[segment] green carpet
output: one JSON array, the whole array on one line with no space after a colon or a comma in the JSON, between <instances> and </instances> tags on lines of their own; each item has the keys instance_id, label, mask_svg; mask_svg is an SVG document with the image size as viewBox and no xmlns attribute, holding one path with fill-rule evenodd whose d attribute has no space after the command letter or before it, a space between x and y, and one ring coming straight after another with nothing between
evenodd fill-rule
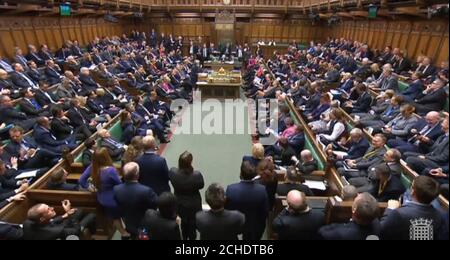
<instances>
[{"instance_id":1,"label":"green carpet","mask_svg":"<svg viewBox=\"0 0 450 260\"><path fill-rule=\"evenodd\" d=\"M184 133L174 134L171 142L163 153L163 157L166 158L169 168L178 166L178 161L179 155L185 151L189 151L193 154L194 160L193 164L195 169L200 171L203 174L205 182L205 187L201 193L204 200L204 192L210 184L216 182L222 185L226 190L226 186L239 181L239 174L242 157L251 153L252 140L247 130L245 130L243 134L237 134L235 130L233 134L186 134ZM193 125L193 119L192 112L185 112L182 116L182 124L188 124ZM248 113L244 106L238 106L245 110L244 120L238 120L242 124L242 128L247 129L248 123ZM203 120L211 112L207 111L202 113ZM222 116L222 127L225 129L225 123L226 119ZM225 110L222 105L222 115L225 114ZM202 107L209 103L205 102ZM192 105L190 109L195 109ZM183 125L178 127L182 129Z\"/></svg>"}]
</instances>

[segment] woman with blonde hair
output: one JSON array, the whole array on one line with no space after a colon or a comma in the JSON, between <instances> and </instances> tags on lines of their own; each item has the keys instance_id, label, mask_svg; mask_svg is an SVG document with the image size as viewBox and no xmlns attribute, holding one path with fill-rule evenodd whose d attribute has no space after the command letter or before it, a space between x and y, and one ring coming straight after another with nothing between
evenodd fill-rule
<instances>
[{"instance_id":1,"label":"woman with blonde hair","mask_svg":"<svg viewBox=\"0 0 450 260\"><path fill-rule=\"evenodd\" d=\"M122 158L123 165L124 165L130 162L133 162L139 157L143 154L143 145L142 141L143 137L141 136L136 136L134 137L133 137L128 148L125 152Z\"/></svg>"},{"instance_id":2,"label":"woman with blonde hair","mask_svg":"<svg viewBox=\"0 0 450 260\"><path fill-rule=\"evenodd\" d=\"M255 167L257 166L260 161L264 159L265 152L264 147L261 143L254 143L252 147L252 155L250 156L244 156L242 160L243 161L247 161L252 165Z\"/></svg>"},{"instance_id":3,"label":"woman with blonde hair","mask_svg":"<svg viewBox=\"0 0 450 260\"><path fill-rule=\"evenodd\" d=\"M107 216L112 219L114 227L119 231L123 238L129 238L130 234L125 229L121 221L121 214L118 206L114 198L114 187L122 183L118 172L113 165L113 162L106 148L100 148L94 152L91 165L85 170L80 178L79 183L81 187L92 192L96 192L98 202L104 209Z\"/></svg>"}]
</instances>

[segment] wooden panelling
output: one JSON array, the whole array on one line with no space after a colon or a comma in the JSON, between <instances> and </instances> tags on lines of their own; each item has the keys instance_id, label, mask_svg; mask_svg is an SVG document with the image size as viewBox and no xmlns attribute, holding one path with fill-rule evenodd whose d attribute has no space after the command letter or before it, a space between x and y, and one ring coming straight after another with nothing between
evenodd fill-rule
<instances>
[{"instance_id":1,"label":"wooden panelling","mask_svg":"<svg viewBox=\"0 0 450 260\"><path fill-rule=\"evenodd\" d=\"M28 44L32 44L38 47L43 44L47 45L54 51L60 48L65 41L72 40L78 40L83 45L94 39L95 36L100 37L107 36L120 35L125 32L123 24L119 23L107 23L102 18L98 19L88 18L79 18L25 17L10 17L4 16L0 18L0 54L5 56L12 57L14 47L20 47L26 53Z\"/></svg>"},{"instance_id":2,"label":"wooden panelling","mask_svg":"<svg viewBox=\"0 0 450 260\"><path fill-rule=\"evenodd\" d=\"M385 46L397 47L403 50L409 58L415 60L418 55L425 55L430 57L438 64L443 61L448 60L448 22L444 20L424 20L417 19L413 20L385 20L363 21L357 20L349 21L345 21L338 26L332 27L329 31L329 35L336 38L342 38L341 37L366 43L373 49L383 50Z\"/></svg>"}]
</instances>

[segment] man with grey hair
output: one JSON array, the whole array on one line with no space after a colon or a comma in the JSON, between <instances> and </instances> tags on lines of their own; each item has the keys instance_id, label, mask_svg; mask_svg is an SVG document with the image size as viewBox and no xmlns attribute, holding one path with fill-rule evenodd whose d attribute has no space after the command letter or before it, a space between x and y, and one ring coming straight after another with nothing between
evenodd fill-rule
<instances>
[{"instance_id":1,"label":"man with grey hair","mask_svg":"<svg viewBox=\"0 0 450 260\"><path fill-rule=\"evenodd\" d=\"M304 193L296 190L291 190L287 196L287 202L288 206L274 219L273 224L274 229L278 235L278 239L283 240L306 240L315 239L317 236L317 231L325 224L325 217L322 210L314 209L310 208L307 203L306 197Z\"/></svg>"},{"instance_id":2,"label":"man with grey hair","mask_svg":"<svg viewBox=\"0 0 450 260\"><path fill-rule=\"evenodd\" d=\"M145 136L143 139L143 146L145 151L143 155L139 157L136 161L139 165L141 172L139 179L140 183L151 188L159 195L166 191L170 192L169 179L169 171L166 160L162 157L156 153L156 142L154 136Z\"/></svg>"},{"instance_id":3,"label":"man with grey hair","mask_svg":"<svg viewBox=\"0 0 450 260\"><path fill-rule=\"evenodd\" d=\"M358 195L355 199L352 206L352 215L349 223L341 224L332 224L322 227L319 231L319 236L324 239L329 240L365 240L370 236L380 236L380 224L378 220L380 213L376 199L371 195L366 192Z\"/></svg>"},{"instance_id":4,"label":"man with grey hair","mask_svg":"<svg viewBox=\"0 0 450 260\"><path fill-rule=\"evenodd\" d=\"M139 183L139 165L133 161L123 166L123 177L124 183L114 187L114 197L119 207L123 219L125 223L127 232L131 234L132 238L137 238L145 212L149 209L156 209L157 194L152 189Z\"/></svg>"},{"instance_id":5,"label":"man with grey hair","mask_svg":"<svg viewBox=\"0 0 450 260\"><path fill-rule=\"evenodd\" d=\"M343 187L342 192L341 199L344 201L355 201L353 200L357 197L358 193L355 186L351 185L347 185Z\"/></svg>"},{"instance_id":6,"label":"man with grey hair","mask_svg":"<svg viewBox=\"0 0 450 260\"><path fill-rule=\"evenodd\" d=\"M308 175L317 170L318 168L318 164L316 160L313 156L310 150L304 149L306 150L301 151L300 156L300 160L299 160L294 156L290 159L294 162L296 167L302 175Z\"/></svg>"},{"instance_id":7,"label":"man with grey hair","mask_svg":"<svg viewBox=\"0 0 450 260\"><path fill-rule=\"evenodd\" d=\"M362 157L370 146L369 141L365 138L362 130L358 128L353 128L350 132L350 138L346 143L341 142L335 143L328 145L326 149L328 154L335 157L338 160L354 159Z\"/></svg>"},{"instance_id":8,"label":"man with grey hair","mask_svg":"<svg viewBox=\"0 0 450 260\"><path fill-rule=\"evenodd\" d=\"M406 152L424 153L422 154L428 153L432 145L443 133L440 122L440 113L435 111L431 111L425 116L425 120L421 120L411 129L407 141L399 138L389 140L387 144L390 147L398 149L402 154Z\"/></svg>"}]
</instances>

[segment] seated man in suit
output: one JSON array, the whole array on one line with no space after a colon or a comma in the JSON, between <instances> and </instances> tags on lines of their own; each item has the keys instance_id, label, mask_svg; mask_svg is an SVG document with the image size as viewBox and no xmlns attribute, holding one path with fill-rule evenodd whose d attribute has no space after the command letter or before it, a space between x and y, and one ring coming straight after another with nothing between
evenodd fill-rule
<instances>
[{"instance_id":1,"label":"seated man in suit","mask_svg":"<svg viewBox=\"0 0 450 260\"><path fill-rule=\"evenodd\" d=\"M407 89L402 92L401 95L404 99L406 102L410 102L410 103L414 102L423 91L422 73L420 72L414 72L411 76L412 81L409 85Z\"/></svg>"},{"instance_id":2,"label":"seated man in suit","mask_svg":"<svg viewBox=\"0 0 450 260\"><path fill-rule=\"evenodd\" d=\"M111 157L114 161L120 161L120 159L127 148L127 146L117 141L112 138L110 132L106 129L102 129L98 131L98 135L100 139L99 142L99 147L106 147Z\"/></svg>"},{"instance_id":3,"label":"seated man in suit","mask_svg":"<svg viewBox=\"0 0 450 260\"><path fill-rule=\"evenodd\" d=\"M0 69L2 69L6 71L8 73L10 73L14 71L13 67L12 67L10 62L5 58L0 55Z\"/></svg>"},{"instance_id":4,"label":"seated man in suit","mask_svg":"<svg viewBox=\"0 0 450 260\"><path fill-rule=\"evenodd\" d=\"M362 130L358 128L353 128L350 132L350 138L344 143L339 141L328 145L326 149L328 156L337 160L356 159L362 157L369 147L370 145L366 138L365 138Z\"/></svg>"},{"instance_id":5,"label":"seated man in suit","mask_svg":"<svg viewBox=\"0 0 450 260\"><path fill-rule=\"evenodd\" d=\"M82 93L88 93L92 91L96 91L97 88L101 88L101 86L91 77L89 69L85 67L82 67L80 70L79 80L81 81L82 85Z\"/></svg>"},{"instance_id":6,"label":"seated man in suit","mask_svg":"<svg viewBox=\"0 0 450 260\"><path fill-rule=\"evenodd\" d=\"M53 167L58 161L60 157L59 155L49 150L38 147L34 140L28 137L23 137L23 129L17 126L9 130L11 142L5 147L5 151L12 157L18 158L18 168L22 170L23 169L38 169L46 167Z\"/></svg>"},{"instance_id":7,"label":"seated man in suit","mask_svg":"<svg viewBox=\"0 0 450 260\"><path fill-rule=\"evenodd\" d=\"M357 100L355 101L348 101L343 104L343 109L348 113L366 113L370 110L370 106L372 102L372 98L370 94L368 92L367 87L363 84L358 84L356 87L356 92L359 96Z\"/></svg>"},{"instance_id":8,"label":"seated man in suit","mask_svg":"<svg viewBox=\"0 0 450 260\"><path fill-rule=\"evenodd\" d=\"M146 211L143 221L143 228L148 231L148 235L150 240L181 240L181 236L179 224L179 220L177 217L177 201L176 196L169 192L164 192L159 195L157 202L158 210L150 209Z\"/></svg>"},{"instance_id":9,"label":"seated man in suit","mask_svg":"<svg viewBox=\"0 0 450 260\"><path fill-rule=\"evenodd\" d=\"M13 106L13 105L12 101L10 97L5 95L0 95L0 124L5 123L6 125L13 124L11 125L16 125L21 127L25 130L27 131L31 129L34 125L36 121L36 119L28 119L27 115L24 113L17 111Z\"/></svg>"},{"instance_id":10,"label":"seated man in suit","mask_svg":"<svg viewBox=\"0 0 450 260\"><path fill-rule=\"evenodd\" d=\"M373 196L368 193L360 193L355 199L352 206L352 217L350 223L340 224L330 224L319 229L319 236L326 240L365 240L370 236L380 236L380 223L378 219L379 210L377 201Z\"/></svg>"},{"instance_id":11,"label":"seated man in suit","mask_svg":"<svg viewBox=\"0 0 450 260\"><path fill-rule=\"evenodd\" d=\"M14 62L18 63L18 64L22 65L23 68L28 69L27 61L28 61L23 55L21 48L17 47L15 47L14 50Z\"/></svg>"},{"instance_id":12,"label":"seated man in suit","mask_svg":"<svg viewBox=\"0 0 450 260\"><path fill-rule=\"evenodd\" d=\"M145 213L149 209L156 209L157 197L156 193L150 188L139 183L139 165L134 162L130 162L123 167L123 177L124 183L114 187L114 197L122 213L122 217L125 223L126 229L131 235L133 237L137 238Z\"/></svg>"},{"instance_id":13,"label":"seated man in suit","mask_svg":"<svg viewBox=\"0 0 450 260\"><path fill-rule=\"evenodd\" d=\"M439 111L443 110L445 103L448 98L446 93L444 87L446 83L442 79L437 78L429 85L427 87L414 101L414 105L416 109L416 112L420 115L424 115L431 111Z\"/></svg>"},{"instance_id":14,"label":"seated man in suit","mask_svg":"<svg viewBox=\"0 0 450 260\"><path fill-rule=\"evenodd\" d=\"M47 45L43 44L40 48L39 55L44 61L49 60L53 60L54 58L53 54L52 54Z\"/></svg>"},{"instance_id":15,"label":"seated man in suit","mask_svg":"<svg viewBox=\"0 0 450 260\"><path fill-rule=\"evenodd\" d=\"M46 75L48 83L51 85L58 84L56 83L61 83L62 78L63 78L61 69L60 68L60 67L51 60L47 60L49 61L46 61L45 75Z\"/></svg>"},{"instance_id":16,"label":"seated man in suit","mask_svg":"<svg viewBox=\"0 0 450 260\"><path fill-rule=\"evenodd\" d=\"M27 190L29 186L28 180L24 179L19 181L14 178L18 173L17 169L12 168L14 172L12 175L9 171L6 167L7 167L6 163L2 160L0 160L0 209L7 204L12 201L20 201L24 199L22 192ZM12 159L13 165L11 166L17 168L17 161Z\"/></svg>"},{"instance_id":17,"label":"seated man in suit","mask_svg":"<svg viewBox=\"0 0 450 260\"><path fill-rule=\"evenodd\" d=\"M408 165L414 170L419 173L423 172L424 168L432 168L430 169L438 168L442 166L448 165L449 159L449 119L447 116L441 124L442 129L444 134L439 137L430 148L430 152L426 154L422 154L411 152L405 152L404 156Z\"/></svg>"},{"instance_id":18,"label":"seated man in suit","mask_svg":"<svg viewBox=\"0 0 450 260\"><path fill-rule=\"evenodd\" d=\"M38 82L33 81L30 77L25 74L25 71L22 65L18 63L14 63L16 64L13 64L14 72L11 73L11 79L12 81L18 88L23 89L29 88L36 89L38 88Z\"/></svg>"},{"instance_id":19,"label":"seated man in suit","mask_svg":"<svg viewBox=\"0 0 450 260\"><path fill-rule=\"evenodd\" d=\"M53 240L60 239L64 240L71 235L80 236L84 228L89 228L91 234L95 234L96 230L95 225L95 216L92 212L84 217L81 210L73 209L69 200L65 200L61 203L64 210L65 214L57 217L54 208L44 204L37 204L28 210L27 219L24 223L24 239L29 240Z\"/></svg>"},{"instance_id":20,"label":"seated man in suit","mask_svg":"<svg viewBox=\"0 0 450 260\"><path fill-rule=\"evenodd\" d=\"M67 183L66 178L67 180L68 173L67 171L63 169L58 169L60 170L53 171L48 182L45 189L54 190L79 191L79 185L77 184Z\"/></svg>"},{"instance_id":21,"label":"seated man in suit","mask_svg":"<svg viewBox=\"0 0 450 260\"><path fill-rule=\"evenodd\" d=\"M5 70L1 69L0 70L0 94L3 95L7 95L15 99L19 97L19 89L13 83L10 78L8 74Z\"/></svg>"},{"instance_id":22,"label":"seated man in suit","mask_svg":"<svg viewBox=\"0 0 450 260\"><path fill-rule=\"evenodd\" d=\"M61 107L56 106L51 110L53 118L51 121L51 131L54 136L59 140L66 140L73 137L77 141L83 141L91 136L92 134L87 126L83 125L78 127L74 127L70 124L70 120L64 115L64 112Z\"/></svg>"},{"instance_id":23,"label":"seated man in suit","mask_svg":"<svg viewBox=\"0 0 450 260\"><path fill-rule=\"evenodd\" d=\"M408 135L410 131L418 121L418 117L413 114L415 109L411 104L405 104L400 107L400 114L393 119L381 128L381 130L389 139L398 138L405 140ZM374 129L374 132L378 132L378 129Z\"/></svg>"},{"instance_id":24,"label":"seated man in suit","mask_svg":"<svg viewBox=\"0 0 450 260\"><path fill-rule=\"evenodd\" d=\"M431 111L425 116L425 120L421 120L411 129L407 141L399 138L388 140L388 146L390 147L397 148L401 153L410 152L424 153L428 153L430 148L437 138L443 134L440 122L440 114L435 111Z\"/></svg>"},{"instance_id":25,"label":"seated man in suit","mask_svg":"<svg viewBox=\"0 0 450 260\"><path fill-rule=\"evenodd\" d=\"M21 226L21 225L3 222L0 222L0 240L21 240L23 237L23 229ZM1 209L1 205L0 207Z\"/></svg>"},{"instance_id":26,"label":"seated man in suit","mask_svg":"<svg viewBox=\"0 0 450 260\"><path fill-rule=\"evenodd\" d=\"M414 179L411 192L412 202L409 202L402 205L399 201L393 200L388 201L388 206L384 213L384 214L380 221L381 227L381 239L386 240L409 240L418 239L410 234L411 222L416 222L420 219L427 220L430 226L428 229L430 232L428 239L447 240L448 236L445 237L446 230L448 233L448 226L445 225L445 221L440 211L434 208L431 204L439 195L439 184L431 178L427 176L419 176Z\"/></svg>"},{"instance_id":27,"label":"seated man in suit","mask_svg":"<svg viewBox=\"0 0 450 260\"><path fill-rule=\"evenodd\" d=\"M245 220L245 216L240 212L236 210L225 210L225 192L222 186L216 183L212 183L205 192L205 199L211 209L197 212L196 217L196 227L200 234L200 240L238 240L238 235L242 233Z\"/></svg>"},{"instance_id":28,"label":"seated man in suit","mask_svg":"<svg viewBox=\"0 0 450 260\"><path fill-rule=\"evenodd\" d=\"M32 61L40 67L45 65L45 60L40 57L37 50L35 46L30 44L29 46L28 44L28 54L26 58L31 61Z\"/></svg>"},{"instance_id":29,"label":"seated man in suit","mask_svg":"<svg viewBox=\"0 0 450 260\"><path fill-rule=\"evenodd\" d=\"M243 240L260 240L264 232L266 225L266 221L269 210L269 200L264 186L256 183L253 180L256 176L255 168L247 161L243 161L241 165L241 182L229 185L226 191L226 209L233 210L238 210L245 215L245 221L243 235Z\"/></svg>"},{"instance_id":30,"label":"seated man in suit","mask_svg":"<svg viewBox=\"0 0 450 260\"><path fill-rule=\"evenodd\" d=\"M368 148L366 152L363 156L356 159L347 159L343 161L337 161L336 165L338 173L348 179L358 177L363 177L367 176L367 172L370 166L374 165L382 161L384 155L387 149L383 146L386 144L386 137L382 134L376 134L372 140L372 146Z\"/></svg>"},{"instance_id":31,"label":"seated man in suit","mask_svg":"<svg viewBox=\"0 0 450 260\"><path fill-rule=\"evenodd\" d=\"M371 190L369 192L376 198L378 202L387 202L392 199L398 199L405 192L405 188L398 177L394 176L392 172L391 166L387 164L381 164L376 166L374 170L375 176L376 176Z\"/></svg>"},{"instance_id":32,"label":"seated man in suit","mask_svg":"<svg viewBox=\"0 0 450 260\"><path fill-rule=\"evenodd\" d=\"M33 136L37 144L41 147L48 150L53 152L59 155L61 155L64 149L68 149L70 150L74 149L78 146L75 142L75 136L71 136L66 139L59 140L53 135L51 131L50 120L46 117L39 117L33 131Z\"/></svg>"},{"instance_id":33,"label":"seated man in suit","mask_svg":"<svg viewBox=\"0 0 450 260\"><path fill-rule=\"evenodd\" d=\"M23 88L20 92L22 99L19 103L20 107L20 110L24 113L29 117L33 118L41 116L49 116L49 107L47 106L43 106L43 107L39 104L38 103L34 97L36 95L28 88L24 89Z\"/></svg>"},{"instance_id":34,"label":"seated man in suit","mask_svg":"<svg viewBox=\"0 0 450 260\"><path fill-rule=\"evenodd\" d=\"M300 160L299 160L294 156L293 155L292 160L294 163L295 167L299 170L300 174L305 175L309 175L313 172L317 170L318 170L318 164L316 160L313 156L310 150L304 149L306 150L301 151L300 156Z\"/></svg>"},{"instance_id":35,"label":"seated man in suit","mask_svg":"<svg viewBox=\"0 0 450 260\"><path fill-rule=\"evenodd\" d=\"M401 154L398 150L394 149L390 149L386 151L383 157L383 161L370 166L367 173L367 176L363 177L359 177L351 178L348 180L351 185L355 186L358 192L368 192L374 189L373 187L378 179L376 168L380 165L384 165L388 167L390 171L390 175L399 179L401 178L401 174L402 172L400 160L401 160Z\"/></svg>"},{"instance_id":36,"label":"seated man in suit","mask_svg":"<svg viewBox=\"0 0 450 260\"><path fill-rule=\"evenodd\" d=\"M69 119L70 123L74 128L78 128L84 126L88 127L89 131L90 132L88 136L97 131L96 126L97 126L97 122L92 118L87 117L87 116L84 112L83 114L83 109L80 104L80 100L76 98L75 98L70 101L71 107L67 113L67 118Z\"/></svg>"},{"instance_id":37,"label":"seated man in suit","mask_svg":"<svg viewBox=\"0 0 450 260\"><path fill-rule=\"evenodd\" d=\"M278 235L278 239L283 240L311 240L317 238L317 232L325 223L325 215L322 210L312 209L307 204L305 193L295 190L291 190L287 195L287 202L288 206L273 220L273 228Z\"/></svg>"},{"instance_id":38,"label":"seated man in suit","mask_svg":"<svg viewBox=\"0 0 450 260\"><path fill-rule=\"evenodd\" d=\"M42 81L46 80L46 76L41 73L36 64L34 61L29 61L28 64L28 71L27 69L26 74L33 82L37 82L38 83Z\"/></svg>"}]
</instances>

